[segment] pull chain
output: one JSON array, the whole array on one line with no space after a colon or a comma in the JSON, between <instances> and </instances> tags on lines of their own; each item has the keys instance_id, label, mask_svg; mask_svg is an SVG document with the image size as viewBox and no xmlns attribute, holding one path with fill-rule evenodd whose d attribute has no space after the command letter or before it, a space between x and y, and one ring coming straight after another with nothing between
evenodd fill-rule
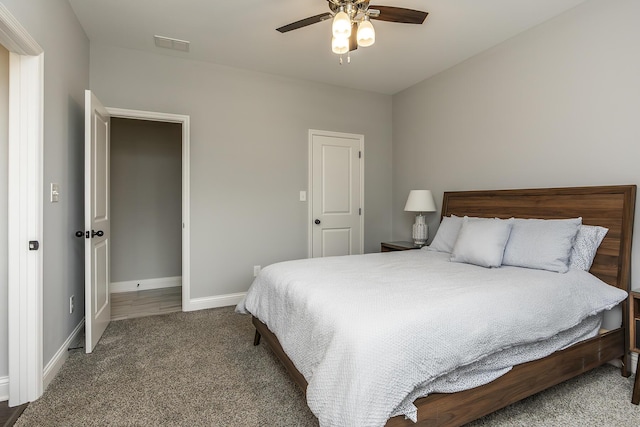
<instances>
[{"instance_id":1,"label":"pull chain","mask_svg":"<svg viewBox=\"0 0 640 427\"><path fill-rule=\"evenodd\" d=\"M342 65L343 65L343 57L342 53L339 57L339 64ZM349 64L351 62L350 53L347 53L347 61L345 61Z\"/></svg>"}]
</instances>

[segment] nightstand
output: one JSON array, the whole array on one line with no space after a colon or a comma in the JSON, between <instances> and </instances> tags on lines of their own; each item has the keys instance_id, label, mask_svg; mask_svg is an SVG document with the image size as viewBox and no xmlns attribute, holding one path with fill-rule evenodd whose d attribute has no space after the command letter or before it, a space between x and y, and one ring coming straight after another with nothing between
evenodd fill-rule
<instances>
[{"instance_id":1,"label":"nightstand","mask_svg":"<svg viewBox=\"0 0 640 427\"><path fill-rule=\"evenodd\" d=\"M629 321L631 351L640 354L640 291L630 291L630 323ZM632 398L632 403L636 405L640 403L640 358L639 356L637 365Z\"/></svg>"},{"instance_id":2,"label":"nightstand","mask_svg":"<svg viewBox=\"0 0 640 427\"><path fill-rule=\"evenodd\" d=\"M413 242L405 241L395 241L391 242L381 242L381 252L402 251L407 250L418 249L421 247L415 246Z\"/></svg>"}]
</instances>

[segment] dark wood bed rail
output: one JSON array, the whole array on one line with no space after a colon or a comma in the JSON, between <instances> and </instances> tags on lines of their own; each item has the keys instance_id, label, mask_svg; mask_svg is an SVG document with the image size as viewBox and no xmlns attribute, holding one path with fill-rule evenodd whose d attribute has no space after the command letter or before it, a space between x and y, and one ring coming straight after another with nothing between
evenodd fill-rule
<instances>
[{"instance_id":1,"label":"dark wood bed rail","mask_svg":"<svg viewBox=\"0 0 640 427\"><path fill-rule=\"evenodd\" d=\"M433 427L458 427L503 408L509 405L588 371L624 355L624 330L620 328L557 352L545 358L515 366L510 372L483 386L451 394L433 394L417 400L413 403L418 407L419 420L417 424L400 416L392 418L387 422L386 427L428 426Z\"/></svg>"}]
</instances>

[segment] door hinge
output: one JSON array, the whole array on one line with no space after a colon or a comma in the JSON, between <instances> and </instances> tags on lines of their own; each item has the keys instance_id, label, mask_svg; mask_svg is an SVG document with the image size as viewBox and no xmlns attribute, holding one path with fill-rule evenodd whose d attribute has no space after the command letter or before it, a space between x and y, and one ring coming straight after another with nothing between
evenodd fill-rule
<instances>
[{"instance_id":1,"label":"door hinge","mask_svg":"<svg viewBox=\"0 0 640 427\"><path fill-rule=\"evenodd\" d=\"M359 158L362 158L362 153L363 152L359 151Z\"/></svg>"},{"instance_id":2,"label":"door hinge","mask_svg":"<svg viewBox=\"0 0 640 427\"><path fill-rule=\"evenodd\" d=\"M34 240L35 241L29 241L29 250L31 251L35 251L39 249L39 242Z\"/></svg>"},{"instance_id":3,"label":"door hinge","mask_svg":"<svg viewBox=\"0 0 640 427\"><path fill-rule=\"evenodd\" d=\"M359 208L359 215L362 215L362 208Z\"/></svg>"}]
</instances>

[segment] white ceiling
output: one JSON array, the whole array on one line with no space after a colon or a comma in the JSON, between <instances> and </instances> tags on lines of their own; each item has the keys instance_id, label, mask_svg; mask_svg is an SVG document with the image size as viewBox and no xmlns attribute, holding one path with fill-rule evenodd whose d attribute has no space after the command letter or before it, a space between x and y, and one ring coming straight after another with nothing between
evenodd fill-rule
<instances>
[{"instance_id":1,"label":"white ceiling","mask_svg":"<svg viewBox=\"0 0 640 427\"><path fill-rule=\"evenodd\" d=\"M341 65L330 47L330 20L283 34L276 32L276 28L307 17L330 11L325 0L68 0L92 43L110 45L211 62L218 64L388 94L396 93L555 16L586 0L372 0L371 5L393 6L428 11L429 15L423 25L401 24L372 20L376 33L376 42L372 47L359 49L351 53L351 63ZM159 48L154 45L153 35L158 35L191 41L190 52L186 53Z\"/></svg>"}]
</instances>

